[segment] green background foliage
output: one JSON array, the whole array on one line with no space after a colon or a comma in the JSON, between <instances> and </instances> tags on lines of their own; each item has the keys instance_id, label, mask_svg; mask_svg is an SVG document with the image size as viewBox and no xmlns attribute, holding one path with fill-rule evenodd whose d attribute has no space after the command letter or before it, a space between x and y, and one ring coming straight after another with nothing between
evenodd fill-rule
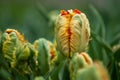
<instances>
[{"instance_id":1,"label":"green background foliage","mask_svg":"<svg viewBox=\"0 0 120 80\"><path fill-rule=\"evenodd\" d=\"M23 33L26 39L32 43L37 39L41 37L43 37L51 41L54 41L54 15L58 14L58 10L59 11L62 9L68 10L69 9L76 9L76 8L80 10L86 14L90 22L91 32L91 39L90 44L88 49L88 53L92 58L94 60L101 60L107 68L111 77L111 80L120 80L120 8L120 0L0 0L0 30L3 31L8 28L16 29L22 33ZM8 73L3 69L1 69L0 72L0 76L12 76ZM1 60L2 61L4 62L4 58L0 58L1 59L0 64L2 64Z\"/></svg>"}]
</instances>

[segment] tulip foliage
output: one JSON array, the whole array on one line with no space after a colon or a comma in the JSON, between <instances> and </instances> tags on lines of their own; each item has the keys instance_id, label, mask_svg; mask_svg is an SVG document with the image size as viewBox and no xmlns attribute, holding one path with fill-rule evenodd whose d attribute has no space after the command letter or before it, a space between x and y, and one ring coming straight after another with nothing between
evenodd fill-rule
<instances>
[{"instance_id":1,"label":"tulip foliage","mask_svg":"<svg viewBox=\"0 0 120 80\"><path fill-rule=\"evenodd\" d=\"M61 11L57 16L56 13L54 17L53 23L55 23L54 27L55 33L54 42L48 40L44 38L40 38L34 41L34 43L31 43L27 40L25 38L20 32L14 29L7 29L3 32L0 33L0 79L3 80L110 80L112 77L114 70L112 65L116 63L113 62L114 57L112 57L111 58L111 54L106 57L110 57L105 63L104 59L96 58L98 57L93 54L98 54L104 57L102 53L99 52L101 51L99 48L98 52L93 48L97 42L97 44L101 44L101 49L105 51L103 52L109 51L107 52L113 53L110 46L107 44L105 44L104 40L99 40L102 39L98 36L96 34L93 30L90 29L90 23L88 19L84 13L77 9L73 9L75 10L61 10ZM93 39L92 41L90 38L90 34ZM96 51L97 53L93 53ZM98 15L97 12L96 15ZM116 53L118 53L117 50Z\"/></svg>"}]
</instances>

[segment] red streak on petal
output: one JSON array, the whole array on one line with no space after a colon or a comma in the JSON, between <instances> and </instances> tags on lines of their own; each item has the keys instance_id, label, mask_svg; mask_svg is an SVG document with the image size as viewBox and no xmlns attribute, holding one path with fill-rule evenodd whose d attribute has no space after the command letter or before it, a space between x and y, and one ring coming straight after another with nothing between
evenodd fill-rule
<instances>
[{"instance_id":1,"label":"red streak on petal","mask_svg":"<svg viewBox=\"0 0 120 80\"><path fill-rule=\"evenodd\" d=\"M10 29L9 29L5 31L6 33L11 34L9 33L15 32L18 38L21 40L22 44L23 44L27 41L25 40L23 35L21 35L21 33L16 30Z\"/></svg>"},{"instance_id":2,"label":"red streak on petal","mask_svg":"<svg viewBox=\"0 0 120 80\"><path fill-rule=\"evenodd\" d=\"M74 9L74 13L79 14L81 14L81 11L77 9Z\"/></svg>"},{"instance_id":3,"label":"red streak on petal","mask_svg":"<svg viewBox=\"0 0 120 80\"><path fill-rule=\"evenodd\" d=\"M50 52L51 56L51 59L53 59L55 55L55 52L52 48Z\"/></svg>"},{"instance_id":4,"label":"red streak on petal","mask_svg":"<svg viewBox=\"0 0 120 80\"><path fill-rule=\"evenodd\" d=\"M61 10L61 16L69 14L69 12L64 10Z\"/></svg>"},{"instance_id":5,"label":"red streak on petal","mask_svg":"<svg viewBox=\"0 0 120 80\"><path fill-rule=\"evenodd\" d=\"M69 26L67 30L68 36L68 40L69 52L70 54L71 50L70 43L71 39L72 31L71 33L71 28Z\"/></svg>"}]
</instances>

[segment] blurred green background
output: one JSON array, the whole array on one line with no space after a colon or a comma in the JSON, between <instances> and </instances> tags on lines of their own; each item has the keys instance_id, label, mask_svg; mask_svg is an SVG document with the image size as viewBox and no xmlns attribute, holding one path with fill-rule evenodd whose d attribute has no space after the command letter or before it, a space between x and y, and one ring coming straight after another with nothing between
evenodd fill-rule
<instances>
[{"instance_id":1,"label":"blurred green background","mask_svg":"<svg viewBox=\"0 0 120 80\"><path fill-rule=\"evenodd\" d=\"M80 10L86 14L90 22L91 32L91 39L89 47L88 52L93 59L96 60L96 59L99 60L103 61L104 65L106 66L109 71L112 80L120 80L120 0L0 0L0 30L3 31L8 28L11 28L16 29L22 33L23 33L26 39L32 43L37 39L41 37L43 37L49 40L53 41L54 39L54 19L57 13L62 9L68 10L69 9L76 9L76 8Z\"/></svg>"}]
</instances>

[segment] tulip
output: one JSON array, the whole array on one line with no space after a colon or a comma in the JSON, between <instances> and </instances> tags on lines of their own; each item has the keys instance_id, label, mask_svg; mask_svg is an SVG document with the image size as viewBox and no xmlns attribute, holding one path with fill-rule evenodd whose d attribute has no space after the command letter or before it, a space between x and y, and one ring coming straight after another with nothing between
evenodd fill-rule
<instances>
[{"instance_id":1,"label":"tulip","mask_svg":"<svg viewBox=\"0 0 120 80\"><path fill-rule=\"evenodd\" d=\"M76 80L76 77L75 77L77 73L78 70L86 68L93 64L93 62L91 58L87 53L83 52L82 53L78 54L80 53L75 53L75 54L70 61L69 67L70 75L71 80Z\"/></svg>"},{"instance_id":2,"label":"tulip","mask_svg":"<svg viewBox=\"0 0 120 80\"><path fill-rule=\"evenodd\" d=\"M43 38L39 39L34 42L34 46L35 48L38 52L37 58L38 64L38 66L42 75L46 73L47 71L51 71L55 64L55 62L57 59L57 53L54 45L49 41Z\"/></svg>"},{"instance_id":3,"label":"tulip","mask_svg":"<svg viewBox=\"0 0 120 80\"><path fill-rule=\"evenodd\" d=\"M57 45L59 49L61 52L62 53L67 57L71 58L72 57L74 53L78 52L82 52L85 51L88 45L90 38L89 40L90 34L90 27L89 22L85 14L80 11L76 9L74 10L67 10L69 11L62 10L60 14L57 17L55 24L55 34Z\"/></svg>"}]
</instances>

